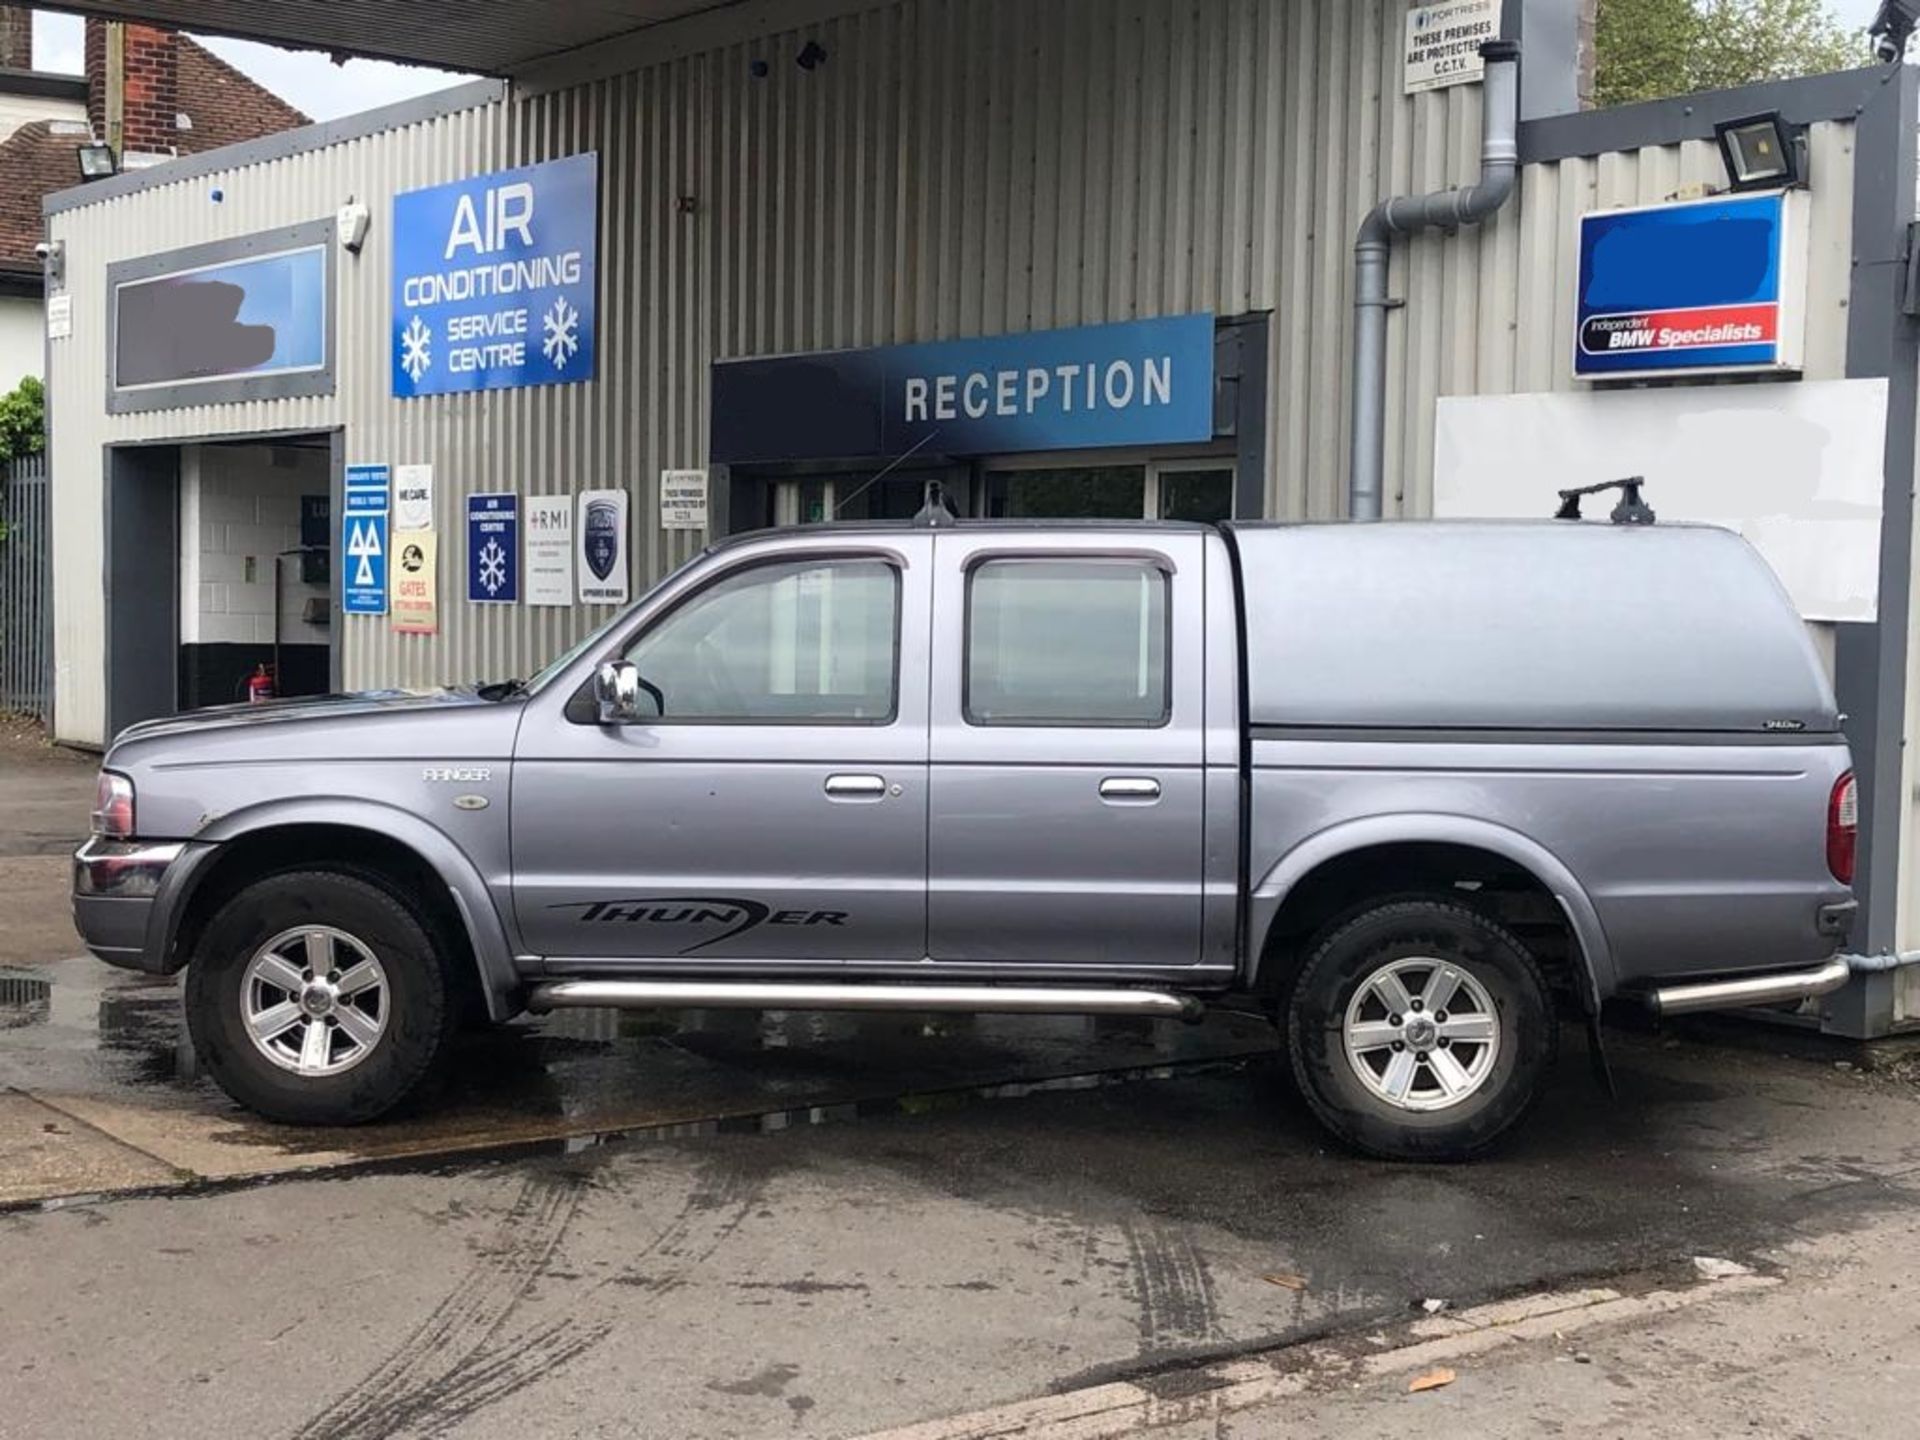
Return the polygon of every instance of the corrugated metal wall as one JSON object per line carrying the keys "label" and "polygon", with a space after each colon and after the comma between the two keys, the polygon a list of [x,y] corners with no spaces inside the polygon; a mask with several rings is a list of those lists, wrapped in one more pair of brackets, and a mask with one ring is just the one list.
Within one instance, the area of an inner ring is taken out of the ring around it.
{"label": "corrugated metal wall", "polygon": [[[74,337],[53,344],[60,733],[78,740],[101,738],[100,446],[117,440],[345,426],[348,459],[436,464],[443,634],[431,639],[394,635],[380,619],[342,623],[348,684],[410,684],[525,672],[605,612],[465,605],[460,496],[476,489],[541,493],[620,483],[635,496],[637,585],[685,557],[699,540],[655,528],[658,471],[704,461],[708,363],[715,358],[1032,329],[1189,311],[1273,311],[1268,513],[1333,516],[1342,504],[1350,246],[1359,217],[1383,194],[1460,183],[1477,169],[1478,87],[1402,97],[1400,0],[901,0],[808,28],[830,57],[812,72],[792,64],[800,34],[764,39],[202,180],[160,188],[56,217],[75,301]],[[396,191],[591,148],[602,153],[599,378],[587,384],[397,403],[388,395],[389,196]],[[108,261],[326,215],[351,194],[374,207],[366,251],[341,263],[339,395],[116,418],[102,413],[104,273]],[[1517,205],[1483,233],[1423,238],[1396,260],[1396,290],[1411,301],[1393,322],[1390,474],[1409,479],[1402,509],[1427,508],[1436,394],[1565,386],[1574,215],[1589,205],[1651,200],[1718,171],[1709,146],[1530,168]],[[1817,127],[1816,244],[1846,246],[1846,126]],[[1839,340],[1812,346],[1817,373],[1838,373]]]}

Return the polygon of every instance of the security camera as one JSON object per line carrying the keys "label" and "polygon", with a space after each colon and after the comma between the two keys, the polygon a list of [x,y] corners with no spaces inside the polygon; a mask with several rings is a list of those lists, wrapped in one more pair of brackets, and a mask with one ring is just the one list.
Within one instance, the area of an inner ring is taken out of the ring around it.
{"label": "security camera", "polygon": [[1895,63],[1903,57],[1907,43],[1920,19],[1920,0],[1883,0],[1867,31],[1873,39],[1875,55],[1883,63]]}
{"label": "security camera", "polygon": [[35,256],[43,262],[53,253],[53,246],[45,241],[36,244],[34,250]]}

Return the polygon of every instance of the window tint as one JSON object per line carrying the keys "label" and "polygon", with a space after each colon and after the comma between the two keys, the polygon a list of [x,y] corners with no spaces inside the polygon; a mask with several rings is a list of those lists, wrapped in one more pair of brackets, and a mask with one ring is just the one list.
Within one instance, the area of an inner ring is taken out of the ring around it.
{"label": "window tint", "polygon": [[895,569],[881,561],[805,561],[755,567],[727,578],[694,597],[639,640],[627,653],[645,681],[660,691],[666,721],[820,723],[876,723],[891,720],[895,707],[898,589]]}
{"label": "window tint", "polygon": [[1168,718],[1167,645],[1167,576],[1158,567],[1130,560],[1021,560],[987,561],[970,576],[965,709],[972,724],[1110,725],[1158,726]]}

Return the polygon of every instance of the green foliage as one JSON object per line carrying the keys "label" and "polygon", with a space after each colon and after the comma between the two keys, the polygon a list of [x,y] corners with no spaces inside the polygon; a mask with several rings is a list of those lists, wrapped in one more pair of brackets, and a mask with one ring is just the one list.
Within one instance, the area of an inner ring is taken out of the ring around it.
{"label": "green foliage", "polygon": [[1872,62],[1864,36],[1847,30],[1832,16],[1827,0],[1598,0],[1595,35],[1595,104],[1608,106],[1854,67]]}
{"label": "green foliage", "polygon": [[10,461],[21,456],[39,453],[45,446],[45,408],[43,383],[35,376],[26,376],[14,390],[0,397],[0,462]]}

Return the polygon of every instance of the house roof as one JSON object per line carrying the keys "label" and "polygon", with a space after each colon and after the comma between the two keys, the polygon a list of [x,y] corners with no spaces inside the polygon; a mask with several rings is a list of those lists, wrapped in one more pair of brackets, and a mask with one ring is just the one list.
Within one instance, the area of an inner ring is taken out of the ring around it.
{"label": "house roof", "polygon": [[[42,120],[26,123],[0,144],[0,279],[40,272],[35,247],[44,236],[43,197],[79,183],[75,150],[87,138],[70,122]],[[177,147],[182,154],[198,153],[309,123],[308,117],[184,35],[177,38],[176,105],[192,126],[178,132]]]}

